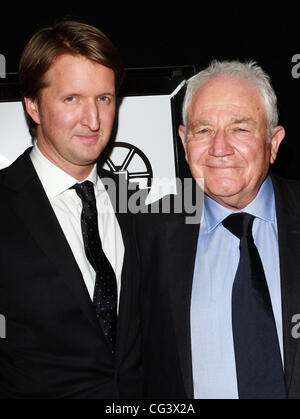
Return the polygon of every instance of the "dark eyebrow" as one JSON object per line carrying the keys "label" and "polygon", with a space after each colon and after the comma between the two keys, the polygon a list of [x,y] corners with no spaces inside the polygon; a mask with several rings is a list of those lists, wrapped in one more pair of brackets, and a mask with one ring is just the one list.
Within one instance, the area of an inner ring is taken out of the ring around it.
{"label": "dark eyebrow", "polygon": [[102,93],[97,95],[98,96],[115,96],[115,94],[111,92],[106,92]]}

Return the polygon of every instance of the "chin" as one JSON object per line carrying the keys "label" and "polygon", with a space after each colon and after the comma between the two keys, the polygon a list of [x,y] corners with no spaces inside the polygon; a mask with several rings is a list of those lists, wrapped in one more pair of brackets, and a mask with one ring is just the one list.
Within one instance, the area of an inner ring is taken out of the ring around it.
{"label": "chin", "polygon": [[80,156],[76,155],[78,156],[73,156],[68,159],[68,161],[74,165],[83,167],[84,166],[90,166],[96,163],[98,156],[96,158],[93,154],[93,156],[84,156],[82,155]]}
{"label": "chin", "polygon": [[82,150],[82,152],[81,153],[77,153],[77,159],[83,163],[86,162],[95,162],[99,157],[102,151],[102,147],[101,149],[87,150]]}
{"label": "chin", "polygon": [[214,183],[211,184],[209,181],[207,185],[205,183],[205,191],[208,195],[212,196],[218,196],[229,197],[238,194],[241,189],[240,185],[237,184],[237,182],[230,181],[223,179],[222,182]]}

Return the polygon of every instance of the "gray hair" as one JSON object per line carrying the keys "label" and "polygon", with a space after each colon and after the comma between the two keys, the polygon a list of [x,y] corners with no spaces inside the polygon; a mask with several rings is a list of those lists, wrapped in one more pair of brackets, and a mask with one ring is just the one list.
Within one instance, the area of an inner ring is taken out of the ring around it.
{"label": "gray hair", "polygon": [[268,139],[270,140],[274,129],[278,124],[278,112],[276,95],[271,85],[270,78],[258,64],[254,61],[251,61],[243,63],[239,61],[221,61],[213,60],[209,66],[192,77],[187,82],[187,87],[183,103],[182,113],[183,123],[185,126],[185,132],[187,135],[187,119],[188,111],[194,96],[198,89],[212,78],[225,76],[233,78],[244,78],[258,88],[264,100],[266,114],[268,134]]}

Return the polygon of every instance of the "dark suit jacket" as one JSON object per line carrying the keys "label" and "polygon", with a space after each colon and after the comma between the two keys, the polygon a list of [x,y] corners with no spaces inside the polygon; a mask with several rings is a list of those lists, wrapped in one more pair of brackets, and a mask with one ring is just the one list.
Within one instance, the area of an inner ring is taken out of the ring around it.
{"label": "dark suit jacket", "polygon": [[[139,294],[139,277],[134,226],[131,216],[127,214],[117,214],[123,238],[125,251],[121,283],[121,291],[115,360],[112,356],[97,318],[79,268],[32,164],[28,150],[8,168],[0,171],[0,312],[6,319],[6,339],[0,339],[0,393],[1,397],[34,398],[38,397],[45,398],[136,398],[141,396],[140,337]],[[99,170],[99,176],[113,176],[108,172]]]}
{"label": "dark suit jacket", "polygon": [[[182,215],[152,215],[137,216],[137,227],[142,273],[144,314],[143,319],[143,351],[144,369],[148,398],[193,398],[193,388],[190,325],[190,306],[193,275],[199,228],[199,224],[187,225]],[[278,229],[278,242],[279,246],[282,301],[282,308],[285,374],[288,398],[300,398],[300,342],[292,336],[292,328],[296,325],[291,321],[294,315],[300,313],[300,182],[284,180],[272,175],[275,194]]]}

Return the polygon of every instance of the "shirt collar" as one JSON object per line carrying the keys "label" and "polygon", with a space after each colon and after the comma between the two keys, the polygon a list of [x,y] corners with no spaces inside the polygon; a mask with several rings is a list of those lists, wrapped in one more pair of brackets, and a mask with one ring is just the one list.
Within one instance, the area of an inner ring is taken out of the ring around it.
{"label": "shirt collar", "polygon": [[246,212],[258,218],[265,220],[265,221],[274,223],[276,219],[275,208],[275,202],[273,186],[269,175],[262,184],[256,197],[241,211],[238,210],[234,211],[227,208],[221,205],[205,194],[204,197],[204,221],[200,228],[203,233],[208,233],[219,225],[226,217],[235,212]]}
{"label": "shirt collar", "polygon": [[[45,157],[39,149],[36,142],[30,154],[31,159],[37,173],[44,188],[49,200],[59,195],[64,192],[70,188],[79,181],[55,165]],[[85,180],[89,180],[95,184],[93,185],[97,185],[98,176],[97,173],[96,163],[89,175]]]}

